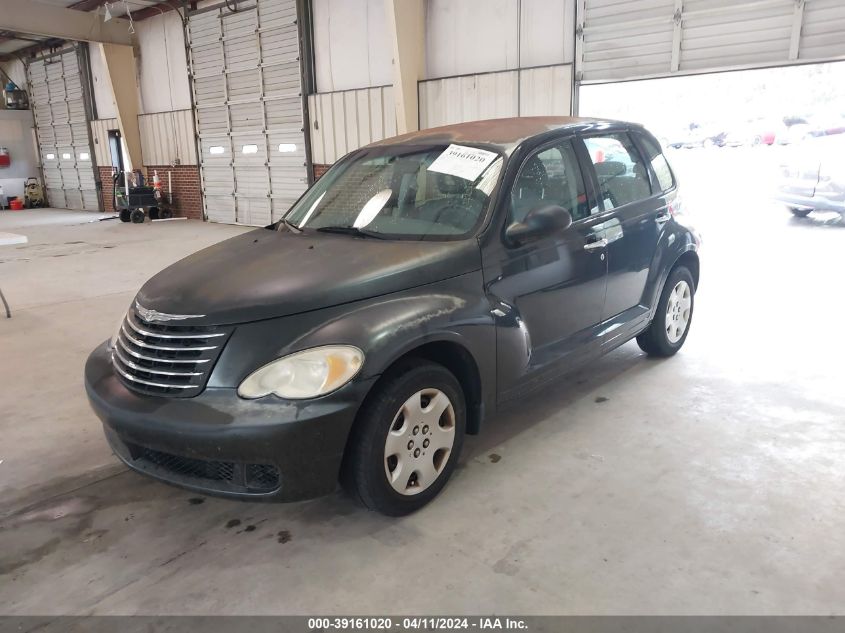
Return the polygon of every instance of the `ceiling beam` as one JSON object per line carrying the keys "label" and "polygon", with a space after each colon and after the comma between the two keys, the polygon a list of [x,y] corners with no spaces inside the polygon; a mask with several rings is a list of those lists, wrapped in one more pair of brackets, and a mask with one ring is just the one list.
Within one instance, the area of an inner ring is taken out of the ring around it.
{"label": "ceiling beam", "polygon": [[80,0],[68,6],[67,8],[80,11],[91,11],[98,8],[110,0]]}
{"label": "ceiling beam", "polygon": [[133,42],[129,29],[129,21],[121,18],[113,18],[106,23],[98,13],[90,13],[43,4],[29,0],[3,0],[3,10],[0,14],[0,29],[71,40],[117,44],[131,46]]}
{"label": "ceiling beam", "polygon": [[8,53],[0,54],[0,61],[9,61],[17,59],[25,59],[30,57],[34,57],[43,51],[58,48],[64,44],[64,40],[56,38],[50,38],[23,48]]}
{"label": "ceiling beam", "polygon": [[136,21],[140,21],[166,13],[177,10],[177,7],[165,1],[157,4],[142,8],[136,9],[131,11],[132,18]]}

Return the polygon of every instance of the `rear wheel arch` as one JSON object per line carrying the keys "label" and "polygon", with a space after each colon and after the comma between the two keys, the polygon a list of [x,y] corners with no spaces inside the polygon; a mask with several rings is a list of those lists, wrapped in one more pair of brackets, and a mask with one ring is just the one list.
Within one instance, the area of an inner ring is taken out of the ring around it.
{"label": "rear wheel arch", "polygon": [[700,265],[699,255],[694,250],[688,250],[680,255],[669,270],[667,274],[667,279],[673,270],[679,266],[685,266],[690,272],[692,276],[694,284],[693,291],[697,291],[699,285]]}

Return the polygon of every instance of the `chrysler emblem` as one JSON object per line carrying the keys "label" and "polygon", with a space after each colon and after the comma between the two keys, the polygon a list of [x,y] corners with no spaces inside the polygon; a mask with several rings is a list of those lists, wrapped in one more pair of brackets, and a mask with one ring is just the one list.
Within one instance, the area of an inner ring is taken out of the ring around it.
{"label": "chrysler emblem", "polygon": [[183,320],[203,317],[206,315],[181,315],[164,313],[151,309],[144,308],[136,300],[135,305],[137,314],[144,320],[148,322],[165,322],[175,320]]}

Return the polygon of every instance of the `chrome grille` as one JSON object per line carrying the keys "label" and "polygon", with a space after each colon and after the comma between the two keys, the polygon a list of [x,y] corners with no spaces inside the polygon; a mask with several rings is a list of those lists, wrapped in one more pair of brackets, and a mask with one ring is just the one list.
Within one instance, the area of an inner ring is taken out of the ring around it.
{"label": "chrome grille", "polygon": [[129,388],[145,394],[181,397],[190,397],[198,394],[204,387],[211,371],[232,329],[218,326],[173,325],[144,321],[132,307],[124,320],[112,353],[112,362],[118,377]]}

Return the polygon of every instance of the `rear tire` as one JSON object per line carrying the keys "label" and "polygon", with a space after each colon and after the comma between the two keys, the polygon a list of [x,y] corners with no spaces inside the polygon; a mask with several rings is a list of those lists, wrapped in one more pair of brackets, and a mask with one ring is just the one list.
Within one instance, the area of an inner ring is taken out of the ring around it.
{"label": "rear tire", "polygon": [[173,217],[173,213],[171,209],[166,207],[162,207],[159,211],[159,218],[162,219],[169,219]]}
{"label": "rear tire", "polygon": [[160,211],[158,207],[150,207],[148,210],[148,214],[151,220],[154,220],[159,219],[160,215]]}
{"label": "rear tire", "polygon": [[449,479],[457,463],[463,443],[466,423],[466,410],[464,394],[455,376],[443,366],[426,360],[412,358],[403,361],[381,379],[359,413],[348,444],[342,470],[341,483],[350,494],[366,507],[389,516],[402,516],[418,510],[438,495]]}
{"label": "rear tire", "polygon": [[655,316],[648,328],[636,338],[639,347],[649,356],[660,357],[669,357],[675,354],[683,345],[689,332],[693,314],[695,289],[692,273],[684,266],[680,265],[672,270],[665,284],[658,303]]}
{"label": "rear tire", "polygon": [[790,212],[796,217],[801,218],[805,218],[811,213],[811,209],[805,209],[793,207],[789,207]]}
{"label": "rear tire", "polygon": [[123,222],[127,223],[131,221],[131,214],[129,210],[121,210],[119,214],[119,215],[121,222]]}
{"label": "rear tire", "polygon": [[145,220],[145,212],[141,209],[135,209],[131,211],[130,218],[132,223],[143,223]]}

